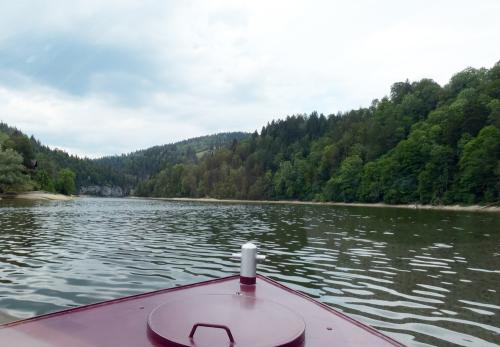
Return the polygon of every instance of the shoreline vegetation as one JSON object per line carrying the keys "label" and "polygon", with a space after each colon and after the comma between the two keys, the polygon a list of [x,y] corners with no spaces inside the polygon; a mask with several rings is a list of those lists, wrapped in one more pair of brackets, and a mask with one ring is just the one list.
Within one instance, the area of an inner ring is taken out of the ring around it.
{"label": "shoreline vegetation", "polygon": [[[249,200],[227,199],[203,198],[144,198],[146,199],[172,201],[183,202],[225,203],[230,204],[281,204],[304,205],[335,206],[358,207],[383,208],[396,208],[418,210],[436,210],[474,212],[493,212],[500,213],[500,206],[488,205],[483,206],[479,205],[470,205],[466,206],[460,205],[434,205],[412,204],[396,204],[374,203],[355,203],[333,202],[297,201],[299,200]],[[137,199],[142,197],[133,197]]]}

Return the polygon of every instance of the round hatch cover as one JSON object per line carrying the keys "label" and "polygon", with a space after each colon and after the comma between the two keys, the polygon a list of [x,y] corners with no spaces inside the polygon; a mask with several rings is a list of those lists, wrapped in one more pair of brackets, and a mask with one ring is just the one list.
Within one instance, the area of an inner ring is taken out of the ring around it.
{"label": "round hatch cover", "polygon": [[305,322],[299,315],[286,307],[271,301],[248,296],[240,295],[220,294],[222,295],[198,295],[166,303],[153,310],[148,318],[148,327],[153,336],[168,346],[233,346],[244,347],[273,346],[292,347],[301,346],[305,335]]}

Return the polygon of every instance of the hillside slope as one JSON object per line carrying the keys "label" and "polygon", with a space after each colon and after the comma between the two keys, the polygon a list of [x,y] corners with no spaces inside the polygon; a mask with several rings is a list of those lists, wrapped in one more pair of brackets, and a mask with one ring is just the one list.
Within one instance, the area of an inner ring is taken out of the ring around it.
{"label": "hillside slope", "polygon": [[[211,197],[215,198],[363,202],[442,204],[460,203],[465,204],[483,203],[494,204],[500,200],[500,62],[490,69],[469,68],[453,76],[448,84],[441,86],[428,78],[413,82],[406,81],[393,84],[389,96],[374,100],[369,107],[326,116],[314,112],[309,115],[296,115],[269,123],[258,133],[225,133],[201,137],[138,151],[129,154],[92,160],[79,158],[58,150],[53,150],[0,122],[0,192],[33,188],[70,193],[87,186],[114,186],[139,196],[170,197]],[[30,169],[34,158],[39,162],[36,170]]]}
{"label": "hillside slope", "polygon": [[454,75],[448,84],[442,87],[430,79],[413,82],[399,82],[392,85],[390,96],[372,102],[370,107],[339,114],[326,116],[316,114],[290,116],[283,120],[273,121],[257,133],[229,148],[219,150],[206,156],[198,163],[180,164],[166,168],[151,178],[140,183],[135,193],[145,196],[170,197],[204,197],[246,199],[283,199],[354,202],[419,203],[445,204],[458,203],[494,203],[499,201],[500,187],[500,63],[489,69],[467,69]]}
{"label": "hillside slope", "polygon": [[[119,195],[128,195],[140,181],[148,178],[158,173],[162,168],[181,163],[196,163],[202,154],[229,146],[234,142],[249,136],[249,134],[241,132],[214,134],[186,140],[175,143],[150,148],[119,156],[113,156],[97,159],[79,158],[57,149],[51,149],[32,137],[30,138],[19,130],[0,122],[0,193],[9,191],[16,192],[34,189],[40,189],[52,192],[56,191],[64,193],[78,193],[82,188],[95,187],[107,187],[106,191],[113,187],[118,188]],[[37,163],[36,169],[31,167],[35,159]],[[84,189],[87,194],[92,193],[92,189]]]}

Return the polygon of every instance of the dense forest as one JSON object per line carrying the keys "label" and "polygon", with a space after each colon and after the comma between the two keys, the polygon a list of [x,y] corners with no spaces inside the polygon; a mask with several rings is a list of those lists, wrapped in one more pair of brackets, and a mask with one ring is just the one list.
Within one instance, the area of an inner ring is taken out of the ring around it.
{"label": "dense forest", "polygon": [[[112,156],[94,160],[82,159],[42,146],[39,142],[4,124],[0,124],[0,192],[33,188],[71,193],[86,185],[105,185],[120,186],[128,193],[140,196],[169,197],[203,197],[249,199],[282,199],[326,201],[444,204],[498,203],[500,199],[500,62],[490,69],[469,68],[454,75],[444,87],[429,79],[412,82],[399,82],[392,85],[389,96],[374,100],[369,107],[326,116],[322,114],[296,115],[272,122],[253,134],[227,133],[202,137],[162,146],[158,146],[121,156]],[[38,167],[33,169],[33,159],[37,159]]]}
{"label": "dense forest", "polygon": [[247,139],[233,143],[231,147],[215,151],[194,162],[170,165],[149,179],[140,182],[136,190],[136,195],[172,197],[204,197],[250,199],[291,199],[324,201],[444,204],[459,203],[494,203],[499,201],[500,191],[500,62],[490,69],[467,69],[454,75],[448,84],[443,87],[428,78],[412,83],[408,81],[393,84],[388,97],[373,101],[370,107],[327,116],[316,114],[290,116],[283,120],[273,121]]}
{"label": "dense forest", "polygon": [[126,195],[132,192],[135,186],[142,180],[149,178],[168,166],[180,163],[196,162],[202,155],[230,146],[234,142],[245,138],[250,135],[242,132],[224,133],[193,138],[176,143],[154,147],[119,156],[113,156],[96,159],[81,158],[70,155],[61,150],[53,149],[43,145],[33,137],[29,137],[17,129],[11,127],[4,123],[0,123],[0,193],[18,192],[35,189],[66,194],[74,194],[79,192],[82,187],[89,186],[117,186],[123,189]]}
{"label": "dense forest", "polygon": [[128,177],[133,177],[135,185],[140,181],[145,180],[158,173],[163,169],[171,165],[197,163],[199,158],[206,154],[228,147],[235,141],[239,141],[248,137],[249,133],[239,132],[230,132],[193,138],[172,144],[157,146],[127,154],[119,156],[107,156],[93,161],[101,166],[107,167]]}

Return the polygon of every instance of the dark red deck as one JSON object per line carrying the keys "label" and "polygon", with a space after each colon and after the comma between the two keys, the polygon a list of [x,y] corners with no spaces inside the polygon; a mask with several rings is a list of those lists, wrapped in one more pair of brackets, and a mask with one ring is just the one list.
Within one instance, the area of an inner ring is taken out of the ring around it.
{"label": "dark red deck", "polygon": [[[336,311],[331,308],[265,277],[257,275],[257,284],[253,286],[240,285],[239,276],[231,276],[225,278],[128,297],[58,312],[0,326],[0,346],[28,347],[69,346],[75,347],[106,346],[134,347],[147,346],[166,346],[148,327],[148,319],[156,315],[151,313],[156,309],[156,314],[176,323],[182,314],[178,312],[161,312],[158,308],[166,303],[184,302],[197,308],[201,297],[207,295],[236,295],[249,296],[248,300],[271,301],[278,306],[292,311],[302,318],[305,325],[305,339],[299,346],[307,347],[316,346],[403,346],[392,339]],[[237,334],[234,334],[234,343],[230,344],[228,336],[223,329],[211,329],[201,326],[190,341],[192,346],[214,346],[212,336],[218,341],[226,341],[221,345],[239,347]],[[259,325],[266,328],[261,332],[268,334],[273,331],[279,332],[281,328],[288,324],[285,320],[276,319],[271,329],[268,324]],[[237,331],[245,317],[234,317],[233,333]],[[192,327],[175,329],[177,334],[189,336]],[[265,341],[260,337],[255,339],[255,346],[269,345],[258,341]],[[249,325],[248,330],[258,333],[259,327]],[[231,330],[231,321],[226,326]],[[211,322],[216,325],[221,322]]]}

